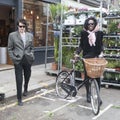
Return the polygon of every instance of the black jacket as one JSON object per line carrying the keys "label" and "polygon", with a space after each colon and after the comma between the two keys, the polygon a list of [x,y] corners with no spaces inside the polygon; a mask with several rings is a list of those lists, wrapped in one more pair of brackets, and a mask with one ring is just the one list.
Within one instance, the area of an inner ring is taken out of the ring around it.
{"label": "black jacket", "polygon": [[77,52],[78,55],[82,50],[83,52],[83,57],[85,58],[89,58],[98,57],[98,56],[103,50],[103,42],[102,41],[103,37],[103,33],[104,32],[100,31],[95,32],[96,38],[95,46],[90,46],[89,43],[88,37],[89,33],[86,31],[82,31],[81,34],[80,44],[76,52]]}

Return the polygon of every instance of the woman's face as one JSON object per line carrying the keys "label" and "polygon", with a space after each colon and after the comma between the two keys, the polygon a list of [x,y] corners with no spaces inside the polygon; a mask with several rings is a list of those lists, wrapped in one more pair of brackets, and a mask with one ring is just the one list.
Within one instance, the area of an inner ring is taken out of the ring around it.
{"label": "woman's face", "polygon": [[93,31],[95,27],[95,24],[93,20],[89,20],[88,23],[88,29],[89,31]]}

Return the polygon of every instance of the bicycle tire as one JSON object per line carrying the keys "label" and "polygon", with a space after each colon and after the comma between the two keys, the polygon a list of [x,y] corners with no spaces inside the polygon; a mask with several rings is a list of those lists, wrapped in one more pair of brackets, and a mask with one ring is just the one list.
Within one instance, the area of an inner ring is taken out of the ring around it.
{"label": "bicycle tire", "polygon": [[100,109],[100,100],[99,89],[98,84],[96,80],[97,79],[91,79],[91,85],[90,83],[91,88],[90,86],[91,98],[91,104],[93,113],[96,115],[99,113]]}
{"label": "bicycle tire", "polygon": [[62,86],[62,84],[65,84],[70,85],[70,78],[71,74],[66,71],[62,71],[57,75],[56,80],[56,92],[59,97],[63,98],[67,98],[69,95],[69,93],[64,90]]}

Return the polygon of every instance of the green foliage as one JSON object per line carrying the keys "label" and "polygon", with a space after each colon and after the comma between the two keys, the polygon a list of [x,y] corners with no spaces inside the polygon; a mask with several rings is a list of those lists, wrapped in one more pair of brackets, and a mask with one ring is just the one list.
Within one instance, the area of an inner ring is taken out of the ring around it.
{"label": "green foliage", "polygon": [[120,22],[117,22],[117,32],[120,32]]}
{"label": "green foliage", "polygon": [[114,38],[110,38],[108,39],[104,38],[103,41],[105,47],[114,47],[117,42],[116,41]]}
{"label": "green foliage", "polygon": [[[80,61],[78,61],[75,65],[75,70],[83,72],[84,71],[83,62],[81,59]],[[83,54],[80,54],[80,58],[82,55]]]}
{"label": "green foliage", "polygon": [[62,52],[62,63],[65,67],[70,68],[72,68],[72,63],[70,63],[70,59],[74,58],[73,57],[73,54],[75,50],[75,48],[67,47],[63,47]]}
{"label": "green foliage", "polygon": [[108,31],[109,33],[113,33],[120,32],[120,26],[119,22],[113,22],[115,21],[111,22],[108,26]]}
{"label": "green foliage", "polygon": [[74,32],[76,35],[80,35],[80,33],[83,29],[83,26],[75,26],[74,28]]}
{"label": "green foliage", "polygon": [[117,32],[118,27],[117,29],[117,23],[113,22],[111,22],[108,27],[109,33],[113,33]]}
{"label": "green foliage", "polygon": [[59,45],[59,37],[55,37],[54,40],[54,57],[55,63],[58,63],[58,57]]}
{"label": "green foliage", "polygon": [[106,72],[105,70],[104,75],[104,79],[108,80],[113,79],[115,79],[115,73]]}
{"label": "green foliage", "polygon": [[[62,63],[65,67],[70,68],[72,68],[72,63],[70,63],[70,58],[71,60],[74,56],[74,50],[75,52],[76,48],[67,47],[63,47],[62,52],[62,57],[63,55],[62,59]],[[83,72],[84,70],[83,66],[83,62],[82,61],[78,61],[75,65],[75,70]],[[81,54],[80,55],[81,57]]]}
{"label": "green foliage", "polygon": [[75,70],[83,72],[84,71],[83,66],[83,62],[82,61],[78,61],[75,66]]}
{"label": "green foliage", "polygon": [[57,13],[56,14],[57,8],[54,4],[51,4],[50,7],[51,16],[53,21],[55,20]]}
{"label": "green foliage", "polygon": [[58,19],[59,18],[61,14],[61,10],[63,10],[63,14],[62,12],[63,15],[65,10],[66,12],[68,9],[66,6],[59,3],[57,4],[51,4],[50,6],[50,10],[51,16],[53,21],[55,22],[57,18]]}
{"label": "green foliage", "polygon": [[118,60],[114,61],[116,60],[108,60],[107,68],[108,67],[109,68],[113,68],[120,67],[120,61]]}

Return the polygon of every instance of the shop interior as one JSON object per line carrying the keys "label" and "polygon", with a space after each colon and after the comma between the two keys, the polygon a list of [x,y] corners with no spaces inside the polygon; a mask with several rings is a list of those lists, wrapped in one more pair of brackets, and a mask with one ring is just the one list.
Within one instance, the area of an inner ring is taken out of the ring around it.
{"label": "shop interior", "polygon": [[0,12],[1,10],[0,15],[0,47],[7,47],[7,42],[8,34],[13,31],[15,27],[14,26],[14,8],[10,7],[11,6],[6,6],[0,5]]}
{"label": "shop interior", "polygon": [[[24,12],[23,10],[24,19],[26,19],[28,24],[28,31],[32,33],[34,36],[34,46],[37,47],[45,46],[46,44],[46,32],[47,16],[47,4],[44,3],[39,1],[40,2],[35,3],[37,2],[32,2],[32,3],[27,1],[27,2],[24,3]],[[51,32],[49,32],[48,40],[48,44],[49,46],[53,46],[53,33]],[[53,25],[49,26],[52,30],[52,26]]]}
{"label": "shop interior", "polygon": [[0,5],[0,64],[12,64],[8,62],[10,62],[7,52],[8,35],[9,33],[15,30],[14,17],[15,17],[14,12],[15,12],[15,8],[14,8],[10,6],[8,6]]}

